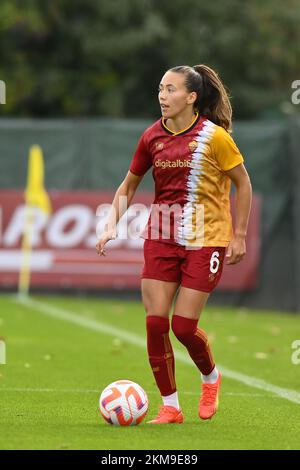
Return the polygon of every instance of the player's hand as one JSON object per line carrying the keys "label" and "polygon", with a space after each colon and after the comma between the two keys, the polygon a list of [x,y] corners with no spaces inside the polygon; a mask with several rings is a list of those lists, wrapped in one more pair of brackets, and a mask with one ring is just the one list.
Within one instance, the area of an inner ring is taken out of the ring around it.
{"label": "player's hand", "polygon": [[99,256],[106,256],[106,253],[104,247],[106,243],[110,240],[114,239],[117,237],[117,233],[116,229],[109,229],[111,230],[107,230],[102,234],[101,238],[96,245],[96,250]]}
{"label": "player's hand", "polygon": [[226,264],[236,264],[240,262],[244,257],[246,253],[246,244],[245,237],[243,236],[236,236],[230,243],[227,249],[226,258]]}

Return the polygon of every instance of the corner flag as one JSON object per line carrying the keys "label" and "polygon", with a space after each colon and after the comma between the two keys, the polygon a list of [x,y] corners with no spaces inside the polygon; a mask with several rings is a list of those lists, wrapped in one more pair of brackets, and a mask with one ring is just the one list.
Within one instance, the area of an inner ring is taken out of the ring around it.
{"label": "corner flag", "polygon": [[38,145],[34,145],[30,149],[25,197],[24,231],[23,232],[21,258],[21,262],[19,280],[19,294],[26,296],[29,290],[30,282],[31,255],[32,245],[31,241],[34,222],[34,207],[39,209],[48,215],[51,211],[51,205],[49,197],[44,187],[44,164],[42,150]]}

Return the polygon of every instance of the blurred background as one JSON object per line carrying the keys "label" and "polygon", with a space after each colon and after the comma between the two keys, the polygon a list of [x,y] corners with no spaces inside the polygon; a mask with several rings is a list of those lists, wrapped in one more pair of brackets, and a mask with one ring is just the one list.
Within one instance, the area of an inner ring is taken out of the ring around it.
{"label": "blurred background", "polygon": [[[163,72],[176,65],[204,63],[217,70],[230,92],[234,113],[233,137],[242,153],[253,184],[254,198],[249,229],[247,257],[239,266],[226,267],[220,285],[210,300],[211,304],[293,311],[300,312],[300,172],[299,168],[300,104],[300,3],[296,0],[237,1],[168,0],[34,0],[22,1],[2,0],[0,20],[0,78],[1,82],[0,131],[0,290],[13,291],[17,290],[22,257],[21,248],[24,229],[24,192],[26,185],[28,158],[31,146],[37,144],[42,149],[45,165],[45,185],[50,196],[52,211],[48,218],[41,214],[36,216],[30,261],[32,291],[60,292],[73,294],[140,298],[140,273],[143,261],[142,240],[117,240],[109,245],[107,258],[99,260],[95,251],[98,204],[110,203],[115,191],[126,174],[139,137],[146,127],[160,116],[157,98],[157,87]],[[150,171],[144,179],[134,200],[150,206],[153,196],[153,183]],[[140,222],[146,222],[147,213],[141,211]]]}

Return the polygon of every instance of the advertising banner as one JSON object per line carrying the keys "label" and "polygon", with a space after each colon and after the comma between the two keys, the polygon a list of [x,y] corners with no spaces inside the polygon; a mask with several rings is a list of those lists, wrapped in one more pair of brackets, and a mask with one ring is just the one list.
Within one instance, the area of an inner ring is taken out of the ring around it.
{"label": "advertising banner", "polygon": [[[30,255],[31,287],[47,288],[122,289],[140,287],[140,276],[143,265],[143,239],[139,237],[127,237],[128,233],[135,233],[146,225],[153,197],[153,193],[143,192],[137,193],[127,213],[119,222],[118,239],[108,242],[106,246],[106,256],[99,257],[96,252],[97,233],[101,232],[107,212],[112,201],[114,192],[76,191],[49,191],[52,209],[50,217],[38,209],[34,209],[34,220],[31,236],[32,249]],[[20,269],[22,264],[22,240],[24,228],[25,212],[24,194],[20,191],[0,191],[0,288],[17,288]],[[244,260],[236,265],[224,266],[223,275],[217,289],[231,291],[248,290],[257,287],[258,279],[260,236],[260,214],[261,202],[259,196],[254,196],[247,239],[247,254]]]}

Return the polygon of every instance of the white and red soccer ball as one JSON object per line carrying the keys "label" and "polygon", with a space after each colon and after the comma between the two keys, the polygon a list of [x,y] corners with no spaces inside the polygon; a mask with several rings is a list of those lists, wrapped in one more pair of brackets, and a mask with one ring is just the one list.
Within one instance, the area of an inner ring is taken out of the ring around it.
{"label": "white and red soccer ball", "polygon": [[119,380],[112,383],[103,390],[99,399],[99,411],[107,423],[120,426],[138,425],[144,418],[148,410],[148,398],[146,393],[141,386],[136,383],[129,380]]}

